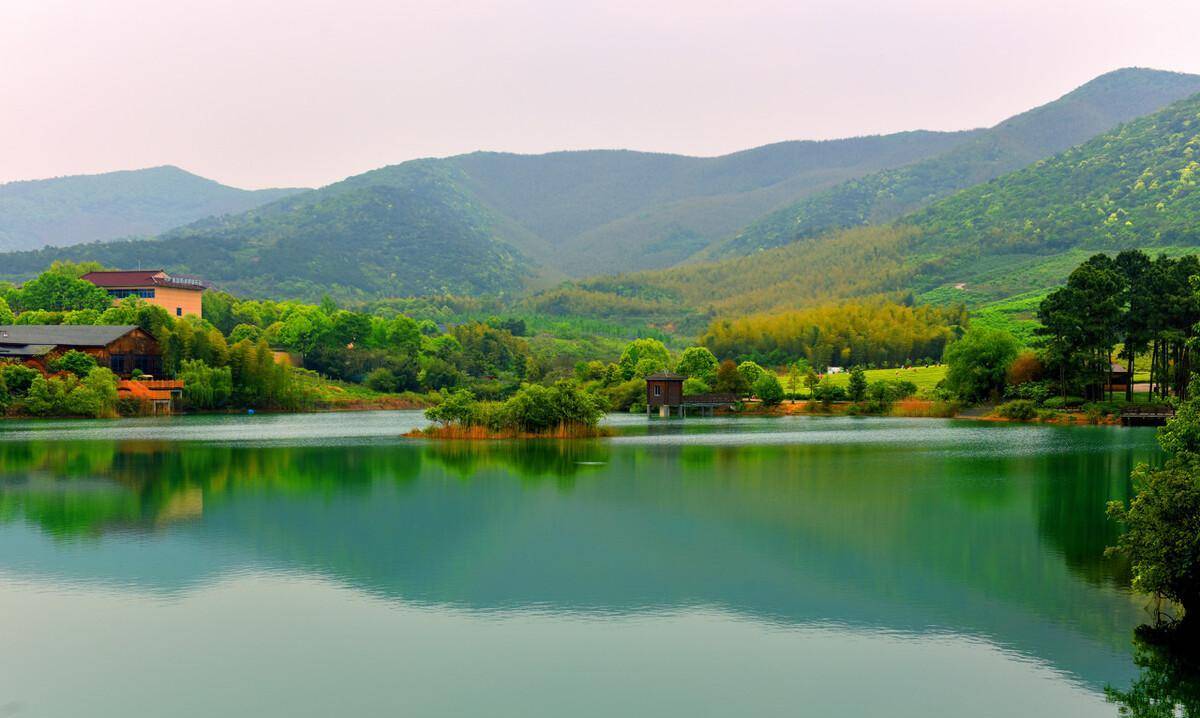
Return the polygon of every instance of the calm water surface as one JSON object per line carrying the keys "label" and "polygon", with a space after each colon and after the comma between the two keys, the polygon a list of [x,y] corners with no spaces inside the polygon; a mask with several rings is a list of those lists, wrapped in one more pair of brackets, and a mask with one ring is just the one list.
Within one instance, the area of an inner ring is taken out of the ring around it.
{"label": "calm water surface", "polygon": [[646,420],[617,416],[612,439],[569,443],[433,443],[396,438],[424,420],[416,412],[0,423],[0,716],[1089,716],[1115,716],[1103,687],[1125,687],[1139,675],[1131,655],[1131,630],[1147,619],[1143,600],[1128,593],[1126,567],[1101,555],[1115,533],[1102,514],[1106,500],[1128,497],[1131,466],[1156,458],[1153,430],[992,425],[936,420],[827,418]]}

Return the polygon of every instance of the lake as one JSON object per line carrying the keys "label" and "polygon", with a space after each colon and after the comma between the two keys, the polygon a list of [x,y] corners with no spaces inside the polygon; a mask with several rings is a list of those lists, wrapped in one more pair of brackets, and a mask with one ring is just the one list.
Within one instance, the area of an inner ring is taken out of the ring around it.
{"label": "lake", "polygon": [[0,432],[0,716],[876,716],[1113,716],[1104,686],[1126,687],[1140,675],[1132,657],[1132,630],[1148,619],[1145,598],[1130,594],[1126,565],[1102,555],[1117,533],[1104,516],[1105,501],[1129,497],[1131,467],[1158,457],[1153,430],[1102,427],[1017,426],[942,420],[808,417],[663,420],[612,416],[616,436],[592,441],[439,443],[397,438],[424,421],[416,411],[87,421],[5,422]]}

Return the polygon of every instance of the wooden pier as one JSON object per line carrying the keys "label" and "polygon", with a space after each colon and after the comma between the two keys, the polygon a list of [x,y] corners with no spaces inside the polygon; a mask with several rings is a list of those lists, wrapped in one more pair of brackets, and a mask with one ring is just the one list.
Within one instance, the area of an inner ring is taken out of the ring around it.
{"label": "wooden pier", "polygon": [[1120,418],[1123,426],[1164,426],[1168,420],[1174,417],[1175,411],[1171,406],[1146,406],[1144,407],[1128,407],[1123,410]]}

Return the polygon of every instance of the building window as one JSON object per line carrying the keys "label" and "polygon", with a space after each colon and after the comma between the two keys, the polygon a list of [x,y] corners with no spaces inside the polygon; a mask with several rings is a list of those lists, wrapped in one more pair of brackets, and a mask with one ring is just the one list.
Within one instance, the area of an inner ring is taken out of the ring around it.
{"label": "building window", "polygon": [[656,384],[653,388],[654,390],[654,396],[659,397],[662,395],[661,386]]}
{"label": "building window", "polygon": [[176,310],[176,315],[181,317],[183,315],[181,307],[177,307]]}
{"label": "building window", "polygon": [[148,299],[155,297],[155,288],[141,288],[139,289],[109,289],[109,295],[116,299],[122,299],[131,296],[137,296],[141,298]]}

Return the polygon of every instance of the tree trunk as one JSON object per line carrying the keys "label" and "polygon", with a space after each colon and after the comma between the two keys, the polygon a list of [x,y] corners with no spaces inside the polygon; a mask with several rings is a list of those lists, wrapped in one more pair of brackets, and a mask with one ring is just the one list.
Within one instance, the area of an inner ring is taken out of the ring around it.
{"label": "tree trunk", "polygon": [[1135,366],[1136,352],[1131,349],[1128,353],[1128,364],[1127,368],[1128,374],[1126,385],[1126,402],[1133,402],[1134,366]]}

